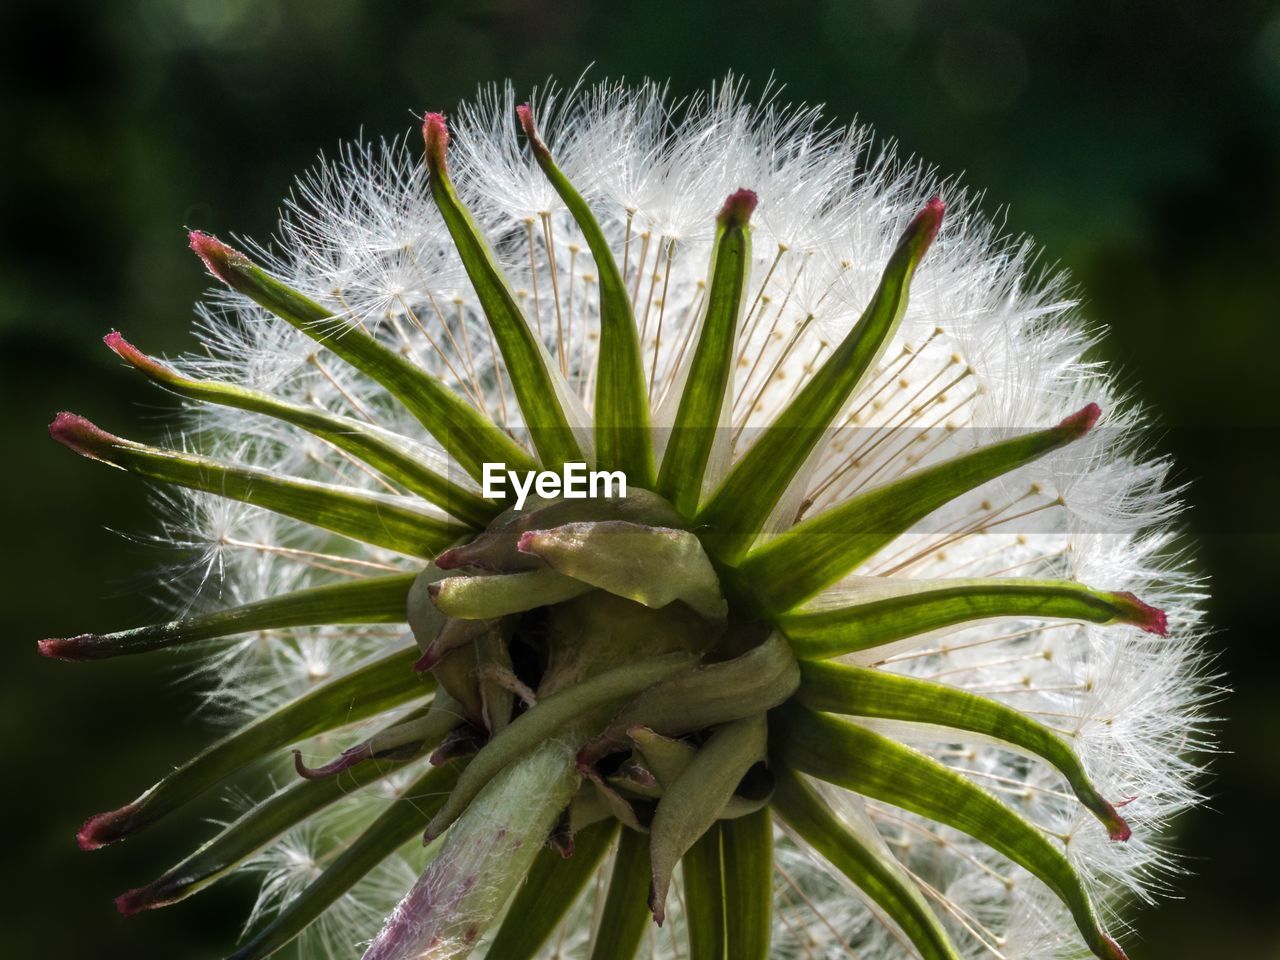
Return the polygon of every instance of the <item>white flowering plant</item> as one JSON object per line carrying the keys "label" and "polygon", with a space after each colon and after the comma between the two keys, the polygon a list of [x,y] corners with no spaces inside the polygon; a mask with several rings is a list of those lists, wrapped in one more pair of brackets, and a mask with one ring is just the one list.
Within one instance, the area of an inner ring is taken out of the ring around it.
{"label": "white flowering plant", "polygon": [[41,653],[64,661],[195,650],[208,711],[236,728],[122,808],[89,818],[77,837],[86,850],[127,838],[230,782],[251,797],[214,836],[158,879],[117,899],[125,915],[174,903],[239,870],[262,877],[238,960],[298,947],[306,957],[420,958],[632,957],[1122,958],[1123,906],[1161,891],[1176,863],[1160,843],[1167,819],[1192,803],[1209,698],[1197,583],[1175,545],[1176,491],[1141,442],[1142,412],[1119,396],[1060,278],[1036,273],[1031,244],[1000,237],[966,192],[871,137],[730,81],[682,102],[654,83],[549,89],[519,107],[510,88],[491,87],[452,118],[426,114],[423,152],[402,141],[354,145],[298,182],[273,245],[241,251],[198,231],[190,244],[222,286],[199,308],[198,351],[164,362],[110,332],[105,342],[122,360],[185,402],[175,442],[162,449],[119,437],[65,412],[49,428],[70,449],[157,483],[167,539],[196,558],[174,577],[175,620],[119,632],[42,640]]}

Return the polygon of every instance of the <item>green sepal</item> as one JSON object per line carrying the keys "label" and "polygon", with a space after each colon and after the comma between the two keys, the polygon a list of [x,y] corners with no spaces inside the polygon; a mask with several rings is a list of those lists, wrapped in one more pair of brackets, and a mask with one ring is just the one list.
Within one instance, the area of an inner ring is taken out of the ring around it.
{"label": "green sepal", "polygon": [[532,495],[521,510],[509,509],[501,514],[473,539],[447,550],[436,559],[443,569],[473,567],[492,572],[509,573],[541,568],[544,564],[537,557],[519,550],[522,535],[533,530],[543,530],[581,521],[621,520],[657,527],[683,528],[685,523],[667,501],[650,491],[629,485],[626,497],[607,499],[582,499],[536,500]]}
{"label": "green sepal", "polygon": [[309,780],[327,779],[373,760],[381,762],[394,762],[414,759],[429,746],[436,745],[459,724],[458,706],[447,693],[438,692],[429,706],[413,711],[400,721],[378,731],[369,737],[342,751],[335,759],[317,766],[310,766],[304,761],[301,750],[294,749],[295,769],[300,776]]}
{"label": "green sepal", "polygon": [[620,833],[604,905],[593,941],[589,960],[634,960],[650,916],[646,903],[650,872],[647,835],[624,827]]}
{"label": "green sepal", "polygon": [[139,351],[116,332],[105,337],[106,344],[118,355],[155,382],[185,398],[259,413],[301,428],[359,459],[392,480],[470,526],[483,526],[503,508],[429,467],[426,460],[430,452],[393,432],[354,418],[337,415],[317,407],[282,401],[269,394],[232,384],[190,378]]}
{"label": "green sepal", "polygon": [[941,222],[943,204],[935,198],[910,224],[886,266],[879,285],[856,325],[796,396],[736,462],[721,485],[698,514],[698,521],[715,531],[707,538],[719,560],[730,564],[742,556],[765,525],[770,514],[820,441],[874,366],[898,328],[907,306],[908,288],[917,266],[929,247]]}
{"label": "green sepal", "polygon": [[[660,735],[647,727],[637,726],[630,729],[630,736],[643,763],[640,767],[657,781],[656,797],[661,798],[686,772],[698,756],[698,748],[689,742]],[[749,781],[745,783],[749,795],[741,795],[736,788],[745,785],[740,781],[730,798],[715,812],[716,819],[729,820],[753,814],[763,808],[772,794],[772,776],[755,783]],[[618,778],[611,778],[612,783]]]}
{"label": "green sepal", "polygon": [[726,956],[736,960],[769,960],[773,917],[772,910],[773,878],[773,827],[770,810],[766,807],[739,818],[719,820],[724,883]]}
{"label": "green sepal", "polygon": [[501,621],[450,621],[461,624],[487,624],[488,628],[480,632],[473,640],[477,654],[477,681],[481,697],[482,711],[485,728],[491,736],[495,736],[508,726],[512,718],[515,696],[512,684],[501,682],[500,677],[515,680],[509,648],[509,631],[501,630]]}
{"label": "green sepal", "polygon": [[617,713],[603,732],[585,745],[579,756],[581,762],[594,763],[609,753],[626,746],[636,725],[641,725],[665,737],[675,737],[765,711],[782,703],[794,693],[800,681],[799,667],[785,639],[775,631],[763,642],[733,659],[701,665],[695,670],[649,688]]}
{"label": "green sepal", "polygon": [[1078,757],[1062,737],[1014,708],[954,687],[916,678],[831,662],[802,661],[800,665],[802,680],[795,699],[812,710],[882,719],[930,724],[976,733],[1047,760],[1064,776],[1081,802],[1107,827],[1111,840],[1124,841],[1131,835],[1127,823],[1093,785]]}
{"label": "green sepal", "polygon": [[512,900],[504,919],[488,949],[488,955],[503,960],[533,960],[581,894],[611,846],[618,827],[616,819],[591,825],[574,835],[572,855],[565,859],[557,850],[545,847],[539,852],[521,887]]}
{"label": "green sepal", "polygon": [[411,670],[417,651],[411,647],[391,653],[318,686],[288,704],[252,722],[205,749],[125,807],[90,818],[77,835],[82,849],[94,849],[133,834],[195,799],[231,775],[289,744],[363,720],[431,693],[435,685],[429,675],[416,674]]}
{"label": "green sepal", "polygon": [[206,234],[192,233],[191,245],[214,276],[316,341],[321,346],[383,386],[426,428],[474,480],[481,481],[484,462],[506,463],[512,470],[532,470],[537,466],[529,454],[485,416],[425,370],[372,335],[268,274],[245,256]]}
{"label": "green sepal", "polygon": [[609,244],[590,207],[559,168],[538,134],[528,105],[516,108],[537,162],[574,219],[585,240],[595,262],[599,285],[600,334],[594,407],[596,462],[601,469],[621,469],[635,487],[650,487],[654,481],[654,463],[650,432],[649,398],[644,376],[641,346],[625,282]]}
{"label": "green sepal", "polygon": [[[428,113],[423,127],[431,192],[474,289],[504,361],[530,435],[544,466],[555,469],[568,462],[590,461],[580,445],[561,402],[569,391],[558,371],[552,367],[544,347],[529,326],[504,275],[469,210],[458,195],[448,175],[445,154],[448,137],[442,116]],[[508,461],[508,469],[518,469]]]}
{"label": "green sepal", "polygon": [[459,761],[429,770],[404,789],[398,800],[393,803],[341,852],[316,880],[309,885],[279,913],[273,921],[255,934],[247,944],[230,956],[227,960],[262,960],[286,946],[366,875],[411,839],[442,803],[456,781],[464,762]]}
{"label": "green sepal", "polygon": [[619,520],[579,522],[542,530],[532,530],[520,536],[519,551],[536,556],[558,573],[657,610],[680,600],[706,619],[719,622],[727,617],[727,605],[719,587],[719,579],[698,538],[689,531],[638,524]]}
{"label": "green sepal", "polygon": [[445,618],[444,623],[426,646],[420,659],[416,665],[416,669],[430,669],[447,655],[455,650],[487,640],[498,631],[499,626],[504,622],[500,619],[474,620]]}
{"label": "green sepal", "polygon": [[935,510],[968,491],[1039,458],[1083,436],[1093,425],[1100,411],[1092,404],[1053,427],[994,443],[911,474],[851,498],[751,550],[740,563],[732,580],[743,603],[765,615],[786,612],[846,575]]}
{"label": "green sepal", "polygon": [[608,814],[616,819],[624,826],[635,832],[648,833],[648,820],[651,811],[647,811],[642,822],[639,806],[621,792],[612,781],[606,782],[592,769],[579,767],[584,779],[595,793],[595,800]]}
{"label": "green sepal", "polygon": [[649,906],[660,924],[665,914],[665,901],[675,867],[698,839],[714,825],[750,768],[764,759],[767,751],[767,726],[765,715],[761,713],[717,728],[694,756],[686,770],[665,789],[650,826],[650,850],[652,877]]}
{"label": "green sepal", "polygon": [[583,830],[612,817],[611,810],[597,789],[595,784],[592,780],[584,778],[570,803],[561,823],[571,838]]}
{"label": "green sepal", "polygon": [[508,574],[479,576],[460,575],[447,577],[429,585],[430,597],[439,611],[449,617],[468,620],[492,619],[565,601],[592,590],[592,585],[547,569]]}
{"label": "green sepal", "polygon": [[142,653],[236,634],[304,626],[347,624],[401,623],[405,621],[405,601],[415,574],[406,574],[365,578],[299,590],[212,613],[101,635],[90,634],[40,641],[40,650],[46,656],[66,660],[95,660]]}
{"label": "green sepal", "polygon": [[960,955],[917,887],[878,837],[860,836],[841,821],[816,792],[792,771],[775,765],[776,786],[772,806],[777,815],[811,848],[825,858],[897,924],[924,960],[960,960]]}
{"label": "green sepal", "polygon": [[[456,703],[459,714],[478,731],[483,731],[485,726],[484,704],[478,677],[478,657],[476,645],[472,642],[452,650],[444,655],[430,667],[430,673],[443,691]],[[465,746],[472,739],[470,731],[459,731],[462,741],[449,744],[450,748]]]}
{"label": "green sepal", "polygon": [[425,654],[449,619],[435,607],[431,594],[433,585],[446,576],[447,572],[439,569],[435,562],[428,562],[415,576],[406,595],[405,608],[405,618],[420,650]]}
{"label": "green sepal", "polygon": [[1092,953],[1103,960],[1125,960],[1125,953],[1102,929],[1085,886],[1062,850],[1052,844],[1039,829],[962,775],[912,749],[857,724],[790,703],[770,716],[776,730],[772,742],[778,759],[787,766],[966,833],[1021,866],[1043,881],[1067,906]]}
{"label": "green sepal", "polygon": [[482,748],[459,781],[445,805],[432,820],[427,831],[429,838],[439,836],[463,811],[484,786],[506,766],[526,754],[543,741],[558,734],[564,735],[567,727],[615,706],[645,688],[690,668],[697,661],[691,654],[676,652],[633,662],[598,674],[543,698],[533,707],[518,717]]}
{"label": "green sepal", "polygon": [[1162,615],[1130,594],[1101,591],[1071,581],[1004,578],[887,583],[879,578],[867,578],[848,592],[855,597],[864,583],[868,599],[843,605],[799,608],[776,619],[799,659],[822,659],[836,657],[944,628],[988,619],[1024,617],[1075,620],[1099,624],[1129,623],[1162,633]]}
{"label": "green sepal", "polygon": [[685,773],[697,754],[697,749],[692,743],[659,734],[647,727],[640,726],[630,729],[630,736],[646,769],[650,771],[660,785],[659,796]]}
{"label": "green sepal", "polygon": [[111,435],[78,416],[62,412],[50,426],[51,436],[81,455],[108,463],[150,480],[178,485],[261,507],[356,540],[417,557],[429,558],[469,529],[420,508],[408,498],[363,491],[315,481],[283,477],[266,470],[223,462],[196,454],[159,449]]}
{"label": "green sepal", "polygon": [[693,844],[681,860],[686,914],[686,929],[690,960],[735,960],[726,953],[725,933],[727,904],[725,894],[721,848],[721,825],[714,822]]}
{"label": "green sepal", "polygon": [[116,899],[117,908],[124,916],[176,903],[202,890],[226,876],[239,865],[290,829],[304,822],[329,806],[366,786],[386,778],[409,761],[385,760],[377,764],[359,764],[333,776],[320,779],[295,781],[251,808],[194,852],[151,883],[129,891]]}
{"label": "green sepal", "polygon": [[657,488],[685,517],[697,513],[706,470],[722,423],[732,383],[739,320],[751,263],[748,220],[757,200],[748,190],[732,194],[718,218],[710,269],[707,305],[658,475]]}

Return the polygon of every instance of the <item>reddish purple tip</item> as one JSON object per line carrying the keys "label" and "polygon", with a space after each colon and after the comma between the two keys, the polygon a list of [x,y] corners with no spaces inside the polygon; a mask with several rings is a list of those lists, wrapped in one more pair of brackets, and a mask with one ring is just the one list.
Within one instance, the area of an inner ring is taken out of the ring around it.
{"label": "reddish purple tip", "polygon": [[51,438],[83,456],[102,460],[106,451],[124,441],[102,430],[84,417],[66,411],[58,413],[48,428]]}
{"label": "reddish purple tip", "polygon": [[537,135],[530,105],[526,103],[516,107],[516,111],[520,124],[528,137],[535,138]]}
{"label": "reddish purple tip", "polygon": [[431,670],[442,658],[440,654],[435,650],[429,647],[422,655],[412,666],[413,671],[419,673],[425,672]]}
{"label": "reddish purple tip", "polygon": [[533,530],[522,533],[517,542],[517,551],[523,554],[537,555],[536,542],[537,536],[544,531]]}
{"label": "reddish purple tip", "polygon": [[1057,429],[1066,432],[1074,439],[1082,437],[1090,431],[1101,416],[1102,410],[1096,403],[1090,403],[1079,411],[1069,416],[1058,424]]}
{"label": "reddish purple tip", "polygon": [[131,917],[141,912],[165,905],[166,901],[156,900],[151,894],[148,887],[140,887],[129,890],[115,898],[115,905],[118,912],[125,917]]}
{"label": "reddish purple tip", "polygon": [[77,841],[81,850],[88,851],[96,850],[106,845],[123,839],[133,831],[132,819],[135,812],[135,804],[129,804],[124,807],[90,817],[83,825],[77,834]]}
{"label": "reddish purple tip", "polygon": [[523,131],[530,142],[531,148],[537,156],[549,156],[549,151],[544,142],[538,134],[530,105],[527,103],[517,106],[516,112]]}
{"label": "reddish purple tip", "polygon": [[440,569],[449,570],[467,566],[465,549],[459,547],[455,547],[446,550],[435,558],[434,563]]}
{"label": "reddish purple tip", "polygon": [[315,767],[306,766],[298,749],[293,751],[295,769],[300,777],[310,780],[320,780],[336,775],[373,756],[372,748],[367,744],[362,744],[345,751],[331,762]]}
{"label": "reddish purple tip", "polygon": [[144,895],[146,888],[134,888],[116,897],[115,904],[117,910],[123,917],[129,917],[145,910],[150,906]]}
{"label": "reddish purple tip", "polygon": [[665,904],[659,900],[653,883],[651,880],[648,896],[648,905],[653,916],[654,921],[659,928],[663,925],[665,918]]}
{"label": "reddish purple tip", "polygon": [[1161,637],[1166,637],[1168,633],[1168,619],[1165,612],[1142,601],[1132,593],[1128,592],[1115,593],[1116,600],[1126,607],[1126,621],[1139,627],[1143,630]]}
{"label": "reddish purple tip", "polygon": [[1117,942],[1109,936],[1102,934],[1101,937],[1103,944],[1110,953],[1109,960],[1129,960],[1127,953],[1123,950]]}
{"label": "reddish purple tip", "polygon": [[626,778],[647,788],[660,788],[660,783],[652,772],[635,762],[625,763],[619,770]]}
{"label": "reddish purple tip", "polygon": [[224,283],[231,284],[232,279],[229,267],[237,261],[245,261],[244,256],[212,235],[197,231],[189,231],[189,248],[198,255],[211,275]]}
{"label": "reddish purple tip", "polygon": [[907,233],[908,238],[920,246],[920,256],[932,244],[942,224],[946,209],[946,205],[940,198],[935,196],[927,202],[921,212],[917,214],[908,228]]}
{"label": "reddish purple tip", "polygon": [[423,133],[428,168],[434,172],[446,169],[446,154],[449,142],[449,135],[444,115],[440,113],[427,113],[424,118]]}
{"label": "reddish purple tip", "polygon": [[717,218],[718,222],[726,228],[741,228],[746,226],[758,203],[758,196],[753,190],[741,188],[728,196]]}
{"label": "reddish purple tip", "polygon": [[1132,830],[1128,823],[1117,811],[1116,806],[1102,799],[1101,802],[1102,810],[1098,812],[1105,814],[1105,822],[1110,840],[1114,842],[1126,842],[1132,837]]}
{"label": "reddish purple tip", "polygon": [[174,371],[144,353],[130,343],[117,331],[112,331],[103,338],[104,344],[123,360],[145,374],[153,378],[170,379],[174,376]]}
{"label": "reddish purple tip", "polygon": [[90,642],[95,639],[95,635],[88,634],[67,638],[51,638],[38,641],[38,649],[41,655],[48,658],[71,662],[78,662],[94,659],[86,650],[92,648]]}

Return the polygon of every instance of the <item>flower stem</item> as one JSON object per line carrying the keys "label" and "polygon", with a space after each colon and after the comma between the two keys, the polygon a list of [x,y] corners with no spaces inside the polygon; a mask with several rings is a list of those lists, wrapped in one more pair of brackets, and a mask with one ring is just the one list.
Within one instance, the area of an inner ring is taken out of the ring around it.
{"label": "flower stem", "polygon": [[539,850],[581,781],[574,760],[578,744],[574,735],[548,740],[496,776],[445,834],[439,851],[407,896],[401,901],[362,960],[442,960],[466,957],[501,910],[521,879],[527,874]]}

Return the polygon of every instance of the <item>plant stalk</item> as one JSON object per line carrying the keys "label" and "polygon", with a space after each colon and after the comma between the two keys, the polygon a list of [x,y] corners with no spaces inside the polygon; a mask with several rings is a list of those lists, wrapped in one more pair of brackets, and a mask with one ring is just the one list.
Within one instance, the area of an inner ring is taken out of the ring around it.
{"label": "plant stalk", "polygon": [[409,893],[396,908],[362,960],[452,960],[468,956],[531,867],[536,856],[581,782],[574,760],[578,744],[572,735],[546,741],[520,760],[512,763],[491,781],[441,839],[440,849]]}

